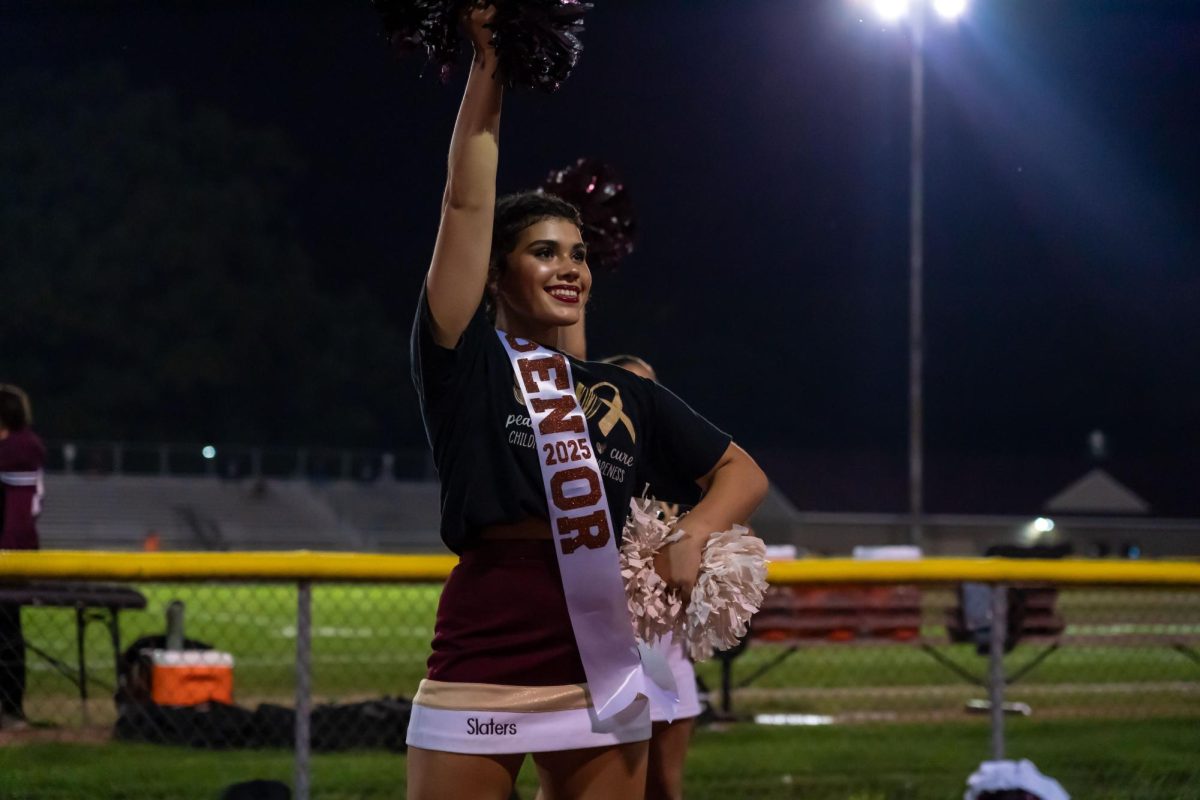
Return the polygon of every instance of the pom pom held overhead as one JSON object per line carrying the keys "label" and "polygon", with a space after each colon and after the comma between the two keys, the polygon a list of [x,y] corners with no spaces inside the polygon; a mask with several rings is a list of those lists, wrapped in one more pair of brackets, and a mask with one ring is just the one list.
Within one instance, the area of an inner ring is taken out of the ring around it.
{"label": "pom pom held overhead", "polygon": [[[489,26],[492,32],[492,44],[499,58],[500,76],[507,86],[515,88],[535,88],[548,92],[557,91],[573,70],[583,49],[579,36],[583,30],[583,15],[592,9],[592,4],[581,0],[495,0],[496,14]],[[420,53],[446,80],[461,56],[459,20],[468,9],[482,5],[478,0],[372,0],[372,4],[382,17],[385,34],[395,49],[403,55]]]}
{"label": "pom pom held overhead", "polygon": [[465,3],[460,0],[372,0],[372,5],[381,16],[386,37],[397,52],[403,55],[418,53],[424,55],[427,63],[435,67],[443,81],[447,80],[459,56],[460,44],[458,29],[459,14]]}
{"label": "pom pom held overhead", "polygon": [[493,31],[493,44],[500,58],[501,72],[508,87],[534,88],[550,93],[557,91],[573,70],[583,49],[579,36],[583,30],[583,15],[592,9],[592,4],[578,0],[499,0],[495,3],[497,12],[491,27]]}

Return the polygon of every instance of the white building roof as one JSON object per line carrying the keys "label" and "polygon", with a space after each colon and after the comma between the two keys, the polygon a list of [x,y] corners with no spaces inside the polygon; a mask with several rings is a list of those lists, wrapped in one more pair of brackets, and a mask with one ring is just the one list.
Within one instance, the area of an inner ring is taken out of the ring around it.
{"label": "white building roof", "polygon": [[1130,489],[1119,482],[1103,469],[1095,468],[1062,490],[1046,503],[1045,509],[1052,512],[1118,514],[1145,514],[1150,512],[1150,505]]}

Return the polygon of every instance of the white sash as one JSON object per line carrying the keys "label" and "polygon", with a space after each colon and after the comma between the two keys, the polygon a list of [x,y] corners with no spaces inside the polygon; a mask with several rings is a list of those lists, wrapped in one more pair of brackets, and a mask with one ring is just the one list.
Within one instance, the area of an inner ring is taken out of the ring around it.
{"label": "white sash", "polygon": [[576,397],[570,364],[566,358],[531,341],[520,339],[496,330],[509,357],[532,422],[556,552],[571,622],[597,717],[605,721],[627,708],[642,694],[650,698],[628,609],[618,555],[618,541],[622,528],[613,524],[584,414]]}
{"label": "white sash", "polygon": [[0,472],[0,484],[16,487],[34,487],[38,486],[41,480],[42,473],[39,469],[38,471],[22,471]]}
{"label": "white sash", "polygon": [[42,470],[22,471],[0,472],[0,485],[16,487],[35,487],[35,492],[32,504],[32,516],[36,517],[40,515],[42,499],[44,495],[44,474]]}

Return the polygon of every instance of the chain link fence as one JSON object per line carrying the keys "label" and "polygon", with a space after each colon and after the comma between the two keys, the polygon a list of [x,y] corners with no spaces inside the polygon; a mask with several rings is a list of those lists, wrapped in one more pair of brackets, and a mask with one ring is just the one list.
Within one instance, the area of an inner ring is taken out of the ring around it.
{"label": "chain link fence", "polygon": [[[219,767],[231,751],[265,754],[276,774],[294,759],[303,763],[288,778],[300,797],[403,796],[403,738],[410,698],[424,674],[439,593],[439,583],[248,582],[112,583],[5,580],[0,590],[10,644],[18,607],[24,652],[0,648],[0,674],[10,695],[21,670],[25,676],[20,725],[8,713],[0,733],[0,765],[44,746],[87,743],[91,759],[114,762],[160,752],[166,760],[210,755],[210,784],[203,792],[160,796],[215,797],[228,773]],[[689,797],[737,788],[756,796],[794,796],[783,776],[768,790],[756,783],[755,772],[785,775],[822,728],[868,738],[890,730],[896,752],[948,730],[965,730],[974,764],[995,752],[997,719],[1016,750],[1033,724],[1084,722],[1090,726],[1186,722],[1200,730],[1200,589],[1010,583],[1004,587],[1005,623],[994,627],[995,587],[968,582],[936,585],[776,585],[744,646],[696,669],[709,705],[695,747],[735,748],[737,737],[775,731],[755,753],[754,769],[710,758],[689,773]],[[334,767],[309,769],[307,745],[318,761],[325,753],[366,753],[384,789],[358,788]],[[0,797],[75,797],[36,793],[37,776],[7,791],[0,768]],[[1071,754],[1072,736],[1063,732],[1057,746]],[[80,797],[125,796],[98,791]],[[992,660],[993,643],[1006,650]],[[1190,786],[1200,797],[1200,776]]]}
{"label": "chain link fence", "polygon": [[[879,586],[839,587],[775,586],[744,650],[725,662],[702,665],[698,672],[713,686],[729,685],[728,705],[738,714],[798,713],[816,715],[831,722],[927,722],[956,719],[986,709],[990,645],[986,585],[968,583],[957,587]],[[1060,588],[1038,585],[1009,587],[1009,624],[1005,632],[1006,699],[1012,713],[1048,718],[1140,717],[1182,712],[1200,716],[1200,591],[1144,588]],[[971,608],[978,587],[983,590],[977,610]]]}

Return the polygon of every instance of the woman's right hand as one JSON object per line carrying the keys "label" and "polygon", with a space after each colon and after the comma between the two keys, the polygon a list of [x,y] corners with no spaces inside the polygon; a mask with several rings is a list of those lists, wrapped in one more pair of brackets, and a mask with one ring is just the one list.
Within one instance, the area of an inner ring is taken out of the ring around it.
{"label": "woman's right hand", "polygon": [[492,22],[496,13],[496,7],[490,3],[470,5],[464,15],[464,26],[474,47],[476,60],[482,59],[491,47],[492,31],[486,26]]}
{"label": "woman's right hand", "polygon": [[471,3],[461,18],[462,31],[471,38],[476,49],[450,145],[446,188],[443,196],[441,222],[426,282],[434,341],[444,348],[454,348],[478,311],[487,285],[495,204],[503,83],[497,78],[498,62],[495,49],[490,45],[491,33],[485,26],[494,18],[495,10],[490,0]]}

